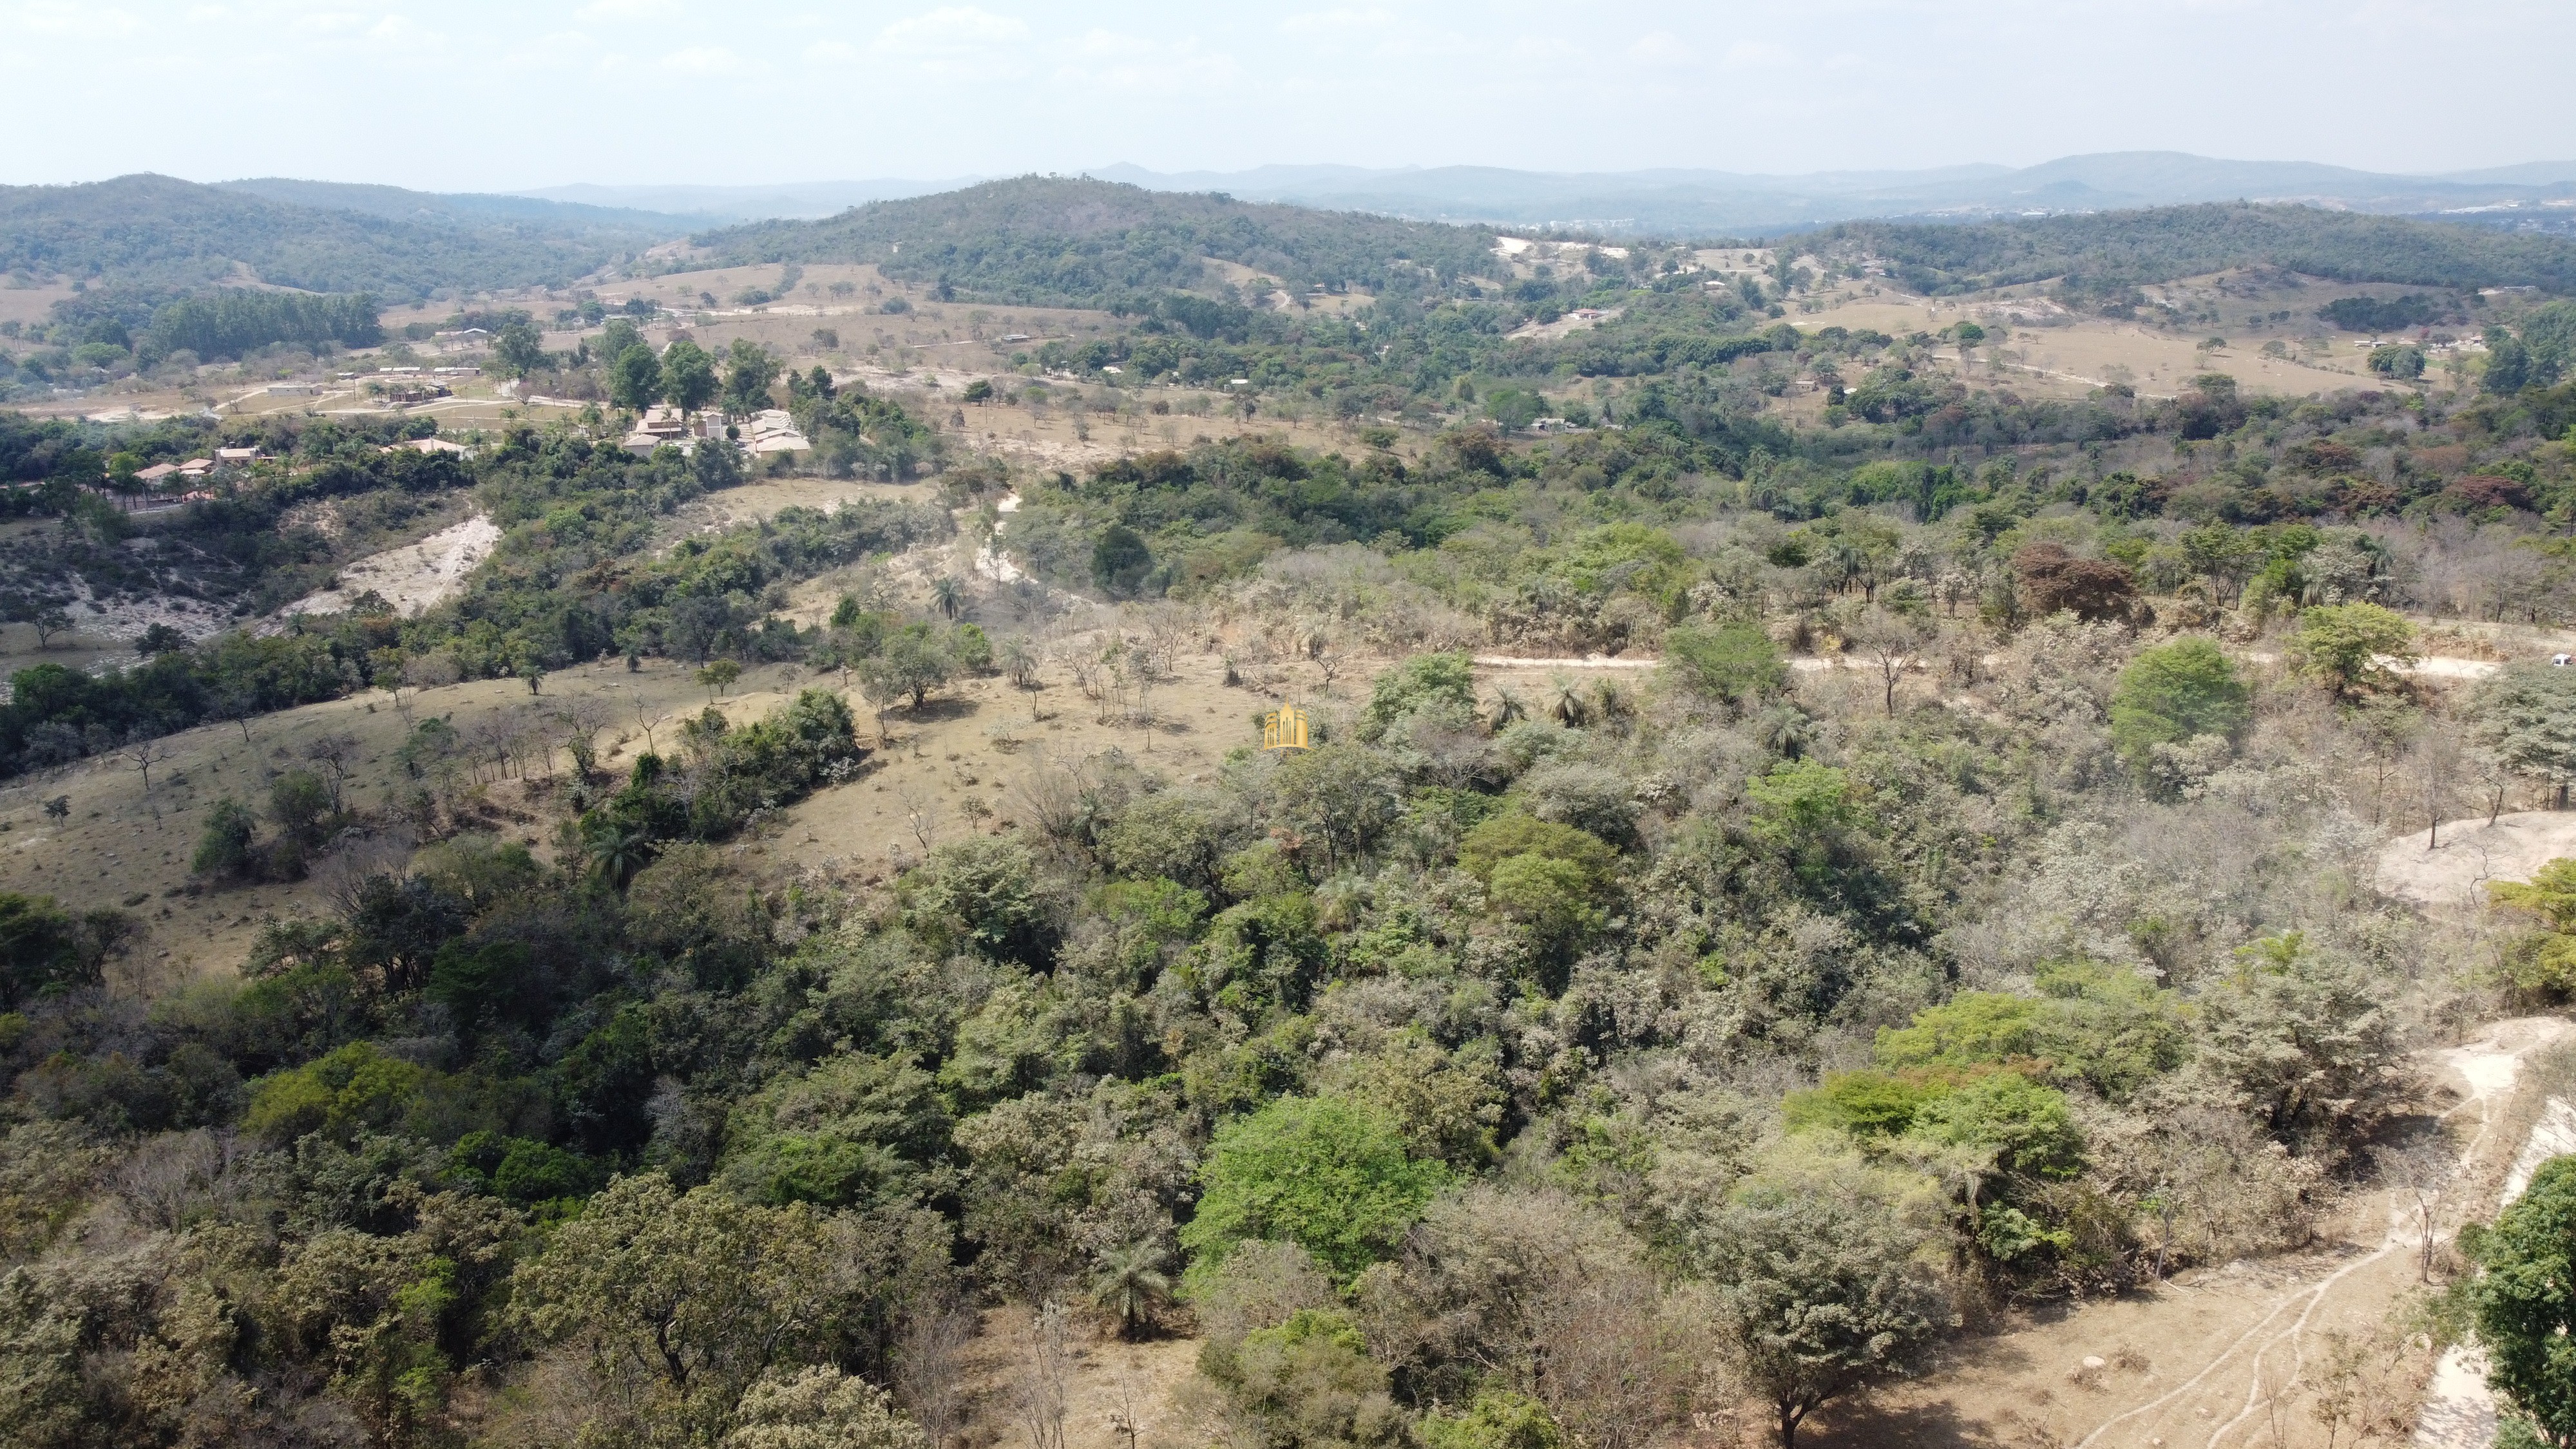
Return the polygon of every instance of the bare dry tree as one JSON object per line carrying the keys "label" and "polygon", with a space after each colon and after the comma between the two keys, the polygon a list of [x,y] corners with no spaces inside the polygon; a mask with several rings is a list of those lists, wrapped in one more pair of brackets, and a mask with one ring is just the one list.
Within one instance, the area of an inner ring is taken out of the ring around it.
{"label": "bare dry tree", "polygon": [[1190,639],[1198,633],[1196,612],[1189,607],[1166,600],[1155,603],[1141,611],[1141,638],[1158,678],[1169,678],[1175,673],[1178,655]]}
{"label": "bare dry tree", "polygon": [[396,877],[403,874],[417,842],[407,829],[397,828],[346,831],[338,845],[321,860],[312,873],[333,907],[343,918],[355,917],[363,905],[367,882],[378,877]]}
{"label": "bare dry tree", "polygon": [[139,731],[129,734],[119,751],[120,756],[140,772],[145,796],[149,798],[151,787],[151,770],[156,765],[165,762],[172,757],[171,748],[165,740],[147,736]]}
{"label": "bare dry tree", "polygon": [[1323,692],[1330,693],[1336,679],[1347,663],[1347,655],[1333,630],[1319,629],[1309,635],[1307,645],[1308,657],[1317,667],[1321,676]]}
{"label": "bare dry tree", "polygon": [[937,831],[936,800],[910,786],[900,784],[893,787],[893,792],[904,810],[907,826],[925,853],[932,851]]}
{"label": "bare dry tree", "polygon": [[609,724],[611,717],[609,704],[594,693],[562,698],[552,713],[552,718],[564,728],[565,746],[579,772],[586,776],[594,771],[597,761],[597,737]]}
{"label": "bare dry tree", "polygon": [[2385,1181],[2413,1208],[2419,1240],[2419,1274],[2421,1282],[2432,1283],[2441,1208],[2459,1170],[2457,1161],[2437,1133],[2426,1133],[2402,1144],[2378,1148],[2372,1154]]}
{"label": "bare dry tree", "polygon": [[1062,1304],[1050,1299],[1033,1311],[1028,1334],[1011,1389],[1012,1407],[1029,1437],[1030,1449],[1064,1449],[1064,1421],[1067,1405],[1066,1378],[1070,1355],[1068,1315]]}
{"label": "bare dry tree", "polygon": [[655,744],[654,732],[657,727],[667,722],[670,716],[668,711],[655,709],[639,696],[632,703],[638,726],[645,736],[648,753],[659,754]]}
{"label": "bare dry tree", "polygon": [[301,758],[322,768],[330,793],[334,813],[343,812],[345,784],[361,754],[359,744],[353,735],[334,732],[321,735],[307,741],[299,752]]}
{"label": "bare dry tree", "polygon": [[1893,717],[1895,688],[1905,672],[1914,666],[1930,635],[1923,622],[1891,610],[1871,609],[1852,632],[1851,641],[1873,665],[1881,677],[1884,715]]}
{"label": "bare dry tree", "polygon": [[949,1297],[916,1310],[907,1320],[895,1352],[894,1387],[899,1400],[925,1434],[928,1449],[944,1449],[965,1423],[963,1355],[978,1326],[970,1307]]}
{"label": "bare dry tree", "polygon": [[2449,807],[2466,754],[2458,735],[2449,728],[2428,729],[2414,750],[2411,773],[2420,811],[2428,823],[2427,853],[2438,847],[2438,831],[2441,817]]}
{"label": "bare dry tree", "polygon": [[1077,769],[1064,767],[1041,750],[1035,752],[1031,769],[1014,785],[1013,792],[1021,817],[1054,841],[1071,841],[1080,833],[1090,784]]}

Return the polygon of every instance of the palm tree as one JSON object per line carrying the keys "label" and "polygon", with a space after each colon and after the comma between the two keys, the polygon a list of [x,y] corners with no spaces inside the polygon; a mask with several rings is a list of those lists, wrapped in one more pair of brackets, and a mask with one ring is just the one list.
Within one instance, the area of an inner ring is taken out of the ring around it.
{"label": "palm tree", "polygon": [[1499,732],[1510,724],[1527,717],[1527,709],[1523,701],[1509,689],[1498,685],[1493,699],[1486,707],[1486,722],[1491,730]]}
{"label": "palm tree", "polygon": [[1163,1267],[1169,1259],[1162,1245],[1148,1238],[1101,1255],[1092,1287],[1094,1305],[1118,1317],[1122,1336],[1133,1337],[1151,1326],[1156,1309],[1172,1297],[1173,1286]]}
{"label": "palm tree", "polygon": [[620,891],[650,861],[651,837],[641,826],[609,822],[594,831],[587,845],[598,878]]}
{"label": "palm tree", "polygon": [[1560,675],[1551,681],[1551,698],[1549,713],[1562,725],[1570,728],[1581,726],[1589,717],[1590,709],[1582,697],[1579,686],[1571,679]]}
{"label": "palm tree", "polygon": [[942,615],[953,620],[961,613],[965,598],[963,586],[956,577],[943,575],[933,581],[931,589],[932,601]]}

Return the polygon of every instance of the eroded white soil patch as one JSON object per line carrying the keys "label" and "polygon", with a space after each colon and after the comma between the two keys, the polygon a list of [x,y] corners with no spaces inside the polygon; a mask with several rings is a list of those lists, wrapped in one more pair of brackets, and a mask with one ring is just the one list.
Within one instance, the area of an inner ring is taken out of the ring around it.
{"label": "eroded white soil patch", "polygon": [[477,515],[411,543],[357,560],[339,570],[339,586],[307,596],[281,609],[279,617],[346,612],[362,596],[372,591],[393,606],[397,614],[409,617],[454,596],[469,573],[490,555],[502,532],[485,514]]}

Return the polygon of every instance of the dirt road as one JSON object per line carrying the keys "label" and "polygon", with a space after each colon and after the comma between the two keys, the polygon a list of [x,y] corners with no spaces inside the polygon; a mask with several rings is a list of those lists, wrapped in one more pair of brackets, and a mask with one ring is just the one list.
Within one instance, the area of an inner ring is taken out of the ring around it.
{"label": "dirt road", "polygon": [[[2392,1305],[2417,1285],[2422,1238],[2411,1200],[2376,1191],[2358,1200],[2314,1251],[2199,1270],[2121,1298],[2039,1312],[2021,1326],[1970,1343],[1938,1374],[1833,1417],[1812,1438],[1827,1446],[2045,1444],[2081,1449],[2161,1449],[2325,1445],[2326,1433],[2310,1414],[2315,1366],[2332,1333],[2360,1334],[2384,1322]],[[2498,1021],[2476,1043],[2425,1054],[2420,1065],[2459,1102],[2447,1113],[2463,1127],[2461,1184],[2495,1184],[2527,1145],[2500,1140],[2524,1062],[2530,1054],[2576,1033],[2576,1027],[2554,1017]],[[2425,1415],[2427,1449],[2475,1449],[2491,1437],[2493,1420],[2472,1360],[2445,1359]],[[2462,1221],[2489,1216],[2496,1201],[2491,1189],[2456,1196],[2440,1215],[2436,1233],[2446,1238]],[[2576,1109],[2566,1121],[2576,1138]]]}

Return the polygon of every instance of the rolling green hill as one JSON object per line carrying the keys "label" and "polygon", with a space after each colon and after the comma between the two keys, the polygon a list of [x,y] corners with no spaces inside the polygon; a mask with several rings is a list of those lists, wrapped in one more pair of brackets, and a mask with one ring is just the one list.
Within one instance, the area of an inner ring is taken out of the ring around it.
{"label": "rolling green hill", "polygon": [[86,185],[0,188],[0,271],[68,275],[98,285],[175,291],[246,280],[321,292],[367,292],[393,302],[422,298],[439,289],[469,290],[566,282],[648,243],[643,236],[497,217],[479,222],[459,214],[424,222],[302,204],[145,173]]}
{"label": "rolling green hill", "polygon": [[2233,267],[2264,265],[2336,280],[2461,288],[2528,284],[2554,293],[2576,293],[2576,240],[2299,206],[2211,204],[1958,225],[1861,222],[1838,225],[1813,234],[1836,251],[1872,254],[1895,263],[1898,280],[1914,291],[1952,293],[2066,277],[2080,289],[2103,290],[2161,282]]}
{"label": "rolling green hill", "polygon": [[704,218],[684,218],[651,211],[495,193],[430,193],[386,185],[326,182],[264,176],[216,183],[217,189],[253,195],[295,206],[355,212],[395,220],[481,229],[506,226],[631,242],[675,238],[704,223]]}
{"label": "rolling green hill", "polygon": [[1488,262],[1494,234],[1487,228],[1406,221],[1377,215],[1243,203],[1218,193],[1163,193],[1085,178],[1026,176],[930,196],[873,203],[821,221],[772,221],[716,231],[695,238],[726,263],[868,261],[900,280],[947,284],[965,296],[1023,304],[1100,305],[1160,290],[1212,290],[1221,279],[1202,259],[1211,257],[1276,275],[1294,287],[1357,288],[1381,295],[1447,291]]}

